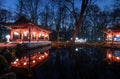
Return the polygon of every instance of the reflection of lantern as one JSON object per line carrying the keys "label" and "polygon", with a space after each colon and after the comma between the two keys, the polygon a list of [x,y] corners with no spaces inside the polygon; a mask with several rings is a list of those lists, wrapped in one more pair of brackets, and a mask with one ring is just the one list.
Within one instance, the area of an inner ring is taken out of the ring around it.
{"label": "reflection of lantern", "polygon": [[23,65],[26,65],[27,63],[25,61]]}
{"label": "reflection of lantern", "polygon": [[108,57],[111,58],[113,56],[110,54],[108,54]]}
{"label": "reflection of lantern", "polygon": [[35,60],[31,61],[34,63],[35,63]]}
{"label": "reflection of lantern", "polygon": [[118,57],[115,58],[118,60],[120,59],[119,57]]}
{"label": "reflection of lantern", "polygon": [[48,55],[45,51],[44,55],[45,53],[45,56],[49,56]]}
{"label": "reflection of lantern", "polygon": [[38,58],[41,59],[41,57]]}
{"label": "reflection of lantern", "polygon": [[40,56],[43,58],[44,58],[44,55]]}
{"label": "reflection of lantern", "polygon": [[[48,53],[44,52],[45,53],[41,55],[39,51],[38,53],[30,56],[31,60],[30,63],[31,61],[30,65],[32,65],[29,67],[34,67],[37,63],[41,62],[47,58],[48,57]],[[11,66],[21,68],[27,68],[28,66],[26,65],[29,65],[28,61],[29,63],[28,57],[24,56],[26,57],[22,57],[21,59],[17,59],[13,62],[11,62]]]}
{"label": "reflection of lantern", "polygon": [[14,64],[18,63],[16,62],[15,60]]}
{"label": "reflection of lantern", "polygon": [[19,59],[16,59],[16,61],[19,61]]}

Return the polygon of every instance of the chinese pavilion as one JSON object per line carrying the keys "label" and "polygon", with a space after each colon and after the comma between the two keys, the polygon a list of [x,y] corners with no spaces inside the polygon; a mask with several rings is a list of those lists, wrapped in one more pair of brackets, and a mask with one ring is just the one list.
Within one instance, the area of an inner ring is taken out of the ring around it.
{"label": "chinese pavilion", "polygon": [[105,29],[106,37],[106,42],[109,43],[115,43],[113,44],[118,43],[116,44],[120,43],[120,24],[115,24],[114,26],[109,28],[106,30]]}
{"label": "chinese pavilion", "polygon": [[42,26],[37,25],[34,23],[26,19],[25,17],[21,16],[16,22],[12,23],[0,23],[0,24],[5,26],[6,27],[10,29],[10,41],[22,41],[20,42],[29,41],[44,41],[49,40],[49,35],[51,32],[51,31],[47,29],[42,27]]}

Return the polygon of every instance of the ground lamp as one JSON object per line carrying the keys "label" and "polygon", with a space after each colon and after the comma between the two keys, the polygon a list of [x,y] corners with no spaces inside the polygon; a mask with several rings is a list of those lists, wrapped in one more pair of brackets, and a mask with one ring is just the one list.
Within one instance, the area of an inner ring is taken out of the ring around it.
{"label": "ground lamp", "polygon": [[7,42],[10,42],[10,35],[6,35]]}

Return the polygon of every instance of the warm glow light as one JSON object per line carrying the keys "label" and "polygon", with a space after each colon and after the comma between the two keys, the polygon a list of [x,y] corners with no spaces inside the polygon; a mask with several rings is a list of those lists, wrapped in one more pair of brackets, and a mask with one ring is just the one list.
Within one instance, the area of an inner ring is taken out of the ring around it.
{"label": "warm glow light", "polygon": [[119,57],[118,57],[115,58],[118,60],[120,59]]}
{"label": "warm glow light", "polygon": [[41,59],[41,57],[38,58]]}
{"label": "warm glow light", "polygon": [[24,61],[23,65],[27,65],[26,61],[25,63]]}
{"label": "warm glow light", "polygon": [[40,56],[43,58],[44,58],[44,55]]}
{"label": "warm glow light", "polygon": [[44,36],[44,34],[41,35]]}
{"label": "warm glow light", "polygon": [[37,33],[33,32],[34,35]]}
{"label": "warm glow light", "polygon": [[34,38],[36,34],[34,31],[33,34]]}
{"label": "warm glow light", "polygon": [[[36,53],[38,54],[34,54],[30,56],[30,60],[31,58],[30,63],[31,61],[30,66],[31,68],[35,66],[37,64],[43,61],[47,58],[48,54],[49,53],[44,52],[44,54],[40,54],[40,52]],[[29,58],[25,56],[20,59],[16,59],[15,61],[11,62],[11,66],[19,68],[27,68],[27,67],[29,60],[28,61]],[[41,59],[42,59],[42,60],[41,61]]]}
{"label": "warm glow light", "polygon": [[45,51],[44,55],[45,53],[45,56],[49,56],[48,55]]}
{"label": "warm glow light", "polygon": [[48,37],[48,35],[45,35],[45,37]]}
{"label": "warm glow light", "polygon": [[42,34],[39,34],[39,38],[41,35]]}
{"label": "warm glow light", "polygon": [[27,32],[24,32],[24,35],[27,36]]}
{"label": "warm glow light", "polygon": [[108,37],[112,37],[110,34]]}
{"label": "warm glow light", "polygon": [[14,60],[17,61],[19,61],[19,59]]}
{"label": "warm glow light", "polygon": [[34,63],[35,63],[35,60],[31,61]]}
{"label": "warm glow light", "polygon": [[120,35],[116,35],[116,37],[119,37]]}
{"label": "warm glow light", "polygon": [[18,32],[14,32],[15,35],[19,35],[19,33]]}
{"label": "warm glow light", "polygon": [[110,58],[113,56],[110,54],[107,56]]}
{"label": "warm glow light", "polygon": [[14,64],[18,63],[16,62],[15,60]]}

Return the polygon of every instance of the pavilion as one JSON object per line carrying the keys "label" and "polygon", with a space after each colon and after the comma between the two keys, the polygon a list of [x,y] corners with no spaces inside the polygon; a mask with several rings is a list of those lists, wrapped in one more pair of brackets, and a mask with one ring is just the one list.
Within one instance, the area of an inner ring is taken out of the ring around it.
{"label": "pavilion", "polygon": [[118,44],[120,44],[120,24],[118,23],[116,24],[114,24],[114,26],[109,28],[104,31],[106,34],[106,35],[105,39],[107,43]]}
{"label": "pavilion", "polygon": [[32,22],[26,19],[25,17],[21,16],[20,18],[13,23],[0,23],[0,24],[5,26],[6,27],[10,29],[10,41],[22,42],[29,41],[48,41],[49,39],[49,35],[51,32],[51,30],[47,29]]}

